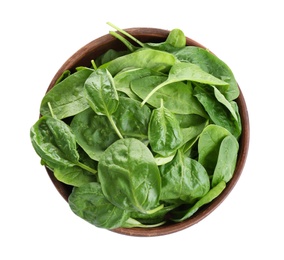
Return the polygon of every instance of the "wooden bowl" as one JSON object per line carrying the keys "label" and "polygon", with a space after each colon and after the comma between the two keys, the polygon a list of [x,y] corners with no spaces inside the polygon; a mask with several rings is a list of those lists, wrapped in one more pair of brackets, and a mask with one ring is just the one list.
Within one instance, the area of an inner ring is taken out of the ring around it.
{"label": "wooden bowl", "polygon": [[[239,111],[242,122],[242,134],[239,140],[240,147],[235,172],[232,178],[223,192],[215,200],[199,209],[191,218],[179,223],[170,223],[159,227],[151,228],[118,228],[111,231],[113,231],[121,234],[133,236],[143,236],[147,237],[164,235],[180,231],[197,223],[206,217],[220,205],[232,190],[239,179],[245,164],[247,156],[249,144],[249,119],[245,100],[240,89],[240,94],[236,101],[239,107]],[[47,90],[48,91],[53,87],[57,79],[64,71],[68,69],[72,71],[79,66],[91,66],[90,61],[104,53],[111,48],[117,50],[124,50],[125,46],[118,40],[111,35],[107,34],[90,42],[81,48],[66,61],[57,72],[51,82]],[[160,42],[165,40],[169,34],[168,30],[153,28],[131,28],[125,30],[142,42]],[[47,171],[53,183],[58,191],[65,200],[68,201],[68,197],[72,191],[72,187],[60,182],[54,177],[53,172],[46,168]],[[197,46],[204,48],[201,44],[187,37],[186,41],[187,45]]]}

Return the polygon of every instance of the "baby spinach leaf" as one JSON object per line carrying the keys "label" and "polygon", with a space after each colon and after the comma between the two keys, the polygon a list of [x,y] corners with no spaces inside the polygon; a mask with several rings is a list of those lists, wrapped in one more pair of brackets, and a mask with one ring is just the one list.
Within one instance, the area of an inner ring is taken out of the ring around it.
{"label": "baby spinach leaf", "polygon": [[113,128],[116,132],[119,137],[123,138],[119,130],[115,124],[113,120],[112,115],[116,110],[118,106],[119,102],[119,98],[115,87],[113,79],[110,73],[105,69],[98,69],[91,74],[85,82],[84,88],[85,90],[85,95],[88,102],[91,108],[99,115],[105,115],[109,120]]}
{"label": "baby spinach leaf", "polygon": [[52,117],[46,116],[42,116],[32,127],[30,131],[30,135],[32,144],[35,150],[45,163],[51,169],[78,166],[92,173],[96,173],[96,170],[93,169],[84,164],[79,161],[79,155],[77,150],[76,139],[69,126],[61,120]]}
{"label": "baby spinach leaf", "polygon": [[213,186],[217,185],[220,181],[224,181],[227,183],[232,177],[233,176],[236,165],[237,157],[238,156],[239,144],[235,137],[231,135],[229,135],[224,138],[221,143],[219,150],[218,158],[217,163],[214,170],[212,181],[212,186]]}
{"label": "baby spinach leaf", "polygon": [[[160,107],[160,102],[163,98],[164,107],[174,113],[181,114],[197,114],[207,118],[207,115],[203,107],[193,95],[193,90],[190,82],[186,83],[182,82],[174,82],[176,83],[169,84],[158,90],[150,97],[147,103],[156,108]],[[130,86],[132,91],[138,96],[142,99],[145,99],[150,92],[158,85],[162,83],[167,79],[166,76],[150,75],[137,80],[133,80]]]}
{"label": "baby spinach leaf", "polygon": [[182,30],[176,28],[170,31],[166,41],[157,43],[144,43],[143,46],[145,48],[150,48],[158,50],[165,51],[171,53],[173,53],[186,45],[186,38]]}
{"label": "baby spinach leaf", "polygon": [[174,158],[171,162],[161,166],[160,169],[162,186],[160,200],[165,201],[172,201],[177,202],[181,201],[184,203],[191,203],[197,199],[205,195],[209,191],[210,187],[210,182],[209,177],[204,167],[199,163],[195,160],[184,156],[184,154],[179,150]]}
{"label": "baby spinach leaf", "polygon": [[[222,95],[215,87],[208,85],[197,85],[194,89],[194,94],[207,112],[210,118],[214,123],[223,127],[230,131],[237,139],[241,133],[241,123],[239,119],[238,111],[235,110],[231,103],[230,104],[227,100],[220,96]],[[217,93],[217,98],[216,96]]]}
{"label": "baby spinach leaf", "polygon": [[114,76],[119,72],[126,68],[147,68],[159,72],[168,72],[173,64],[176,62],[175,56],[167,52],[151,49],[146,48],[142,48],[142,49],[115,59],[107,63],[103,64],[100,68],[105,68]]}
{"label": "baby spinach leaf", "polygon": [[114,84],[112,77],[109,72],[105,69],[98,69],[91,74],[87,79],[84,86],[85,90],[86,98],[89,103],[90,107],[99,115],[106,115],[108,116],[112,114],[116,111],[119,101],[119,100]]}
{"label": "baby spinach leaf", "polygon": [[166,215],[172,210],[178,206],[176,205],[172,204],[163,207],[159,210],[151,214],[147,214],[139,212],[131,212],[130,218],[134,219],[140,223],[142,223],[146,225],[158,225],[161,223],[165,223],[165,221],[167,217]]}
{"label": "baby spinach leaf", "polygon": [[88,155],[94,160],[98,161],[107,147],[117,140],[118,140],[118,136],[111,126],[109,120],[104,116],[99,116],[90,108],[74,116],[71,122],[70,126],[75,136],[77,142]]}
{"label": "baby spinach leaf", "polygon": [[120,130],[123,136],[136,138],[142,141],[148,141],[148,125],[150,120],[151,112],[150,108],[146,106],[142,107],[142,109],[140,105],[141,103],[135,100],[129,98],[121,97],[119,105],[116,111],[113,115],[113,120],[114,118],[115,123]]}
{"label": "baby spinach leaf", "polygon": [[48,106],[48,103],[52,104],[53,112],[55,116],[59,119],[66,118],[74,115],[84,110],[90,106],[85,98],[84,91],[84,84],[86,80],[93,71],[94,70],[88,69],[83,69],[72,74],[54,86],[51,90],[46,93],[41,102],[40,109],[40,113],[43,115],[50,115],[50,110]]}
{"label": "baby spinach leaf", "polygon": [[214,187],[210,189],[208,193],[198,200],[194,205],[190,207],[186,210],[178,212],[178,211],[174,213],[172,220],[176,222],[181,222],[189,218],[199,209],[203,206],[211,202],[221,194],[226,187],[226,183],[223,181],[221,181]]}
{"label": "baby spinach leaf", "polygon": [[161,102],[160,108],[152,110],[149,126],[148,133],[149,140],[151,148],[154,152],[166,157],[171,155],[181,146],[183,139],[182,133],[178,121],[175,117],[176,116],[163,106],[163,102]]}
{"label": "baby spinach leaf", "polygon": [[224,138],[231,135],[231,133],[226,129],[220,126],[214,125],[215,124],[210,124],[204,129],[199,138],[198,145],[198,152],[199,156],[198,161],[204,166],[208,173],[208,174],[212,176],[214,172],[218,158],[218,157],[220,146]]}
{"label": "baby spinach leaf", "polygon": [[204,71],[198,66],[194,64],[190,63],[180,62],[174,63],[170,70],[168,75],[168,79],[157,86],[147,95],[147,97],[143,100],[142,105],[144,105],[156,91],[168,84],[183,81],[190,81],[213,85],[218,86],[228,87],[228,83],[219,79],[208,73]]}
{"label": "baby spinach leaf", "polygon": [[100,184],[96,182],[91,182],[87,184],[80,187],[74,187],[68,199],[69,205],[72,211],[78,216],[82,218],[88,222],[96,226],[101,228],[114,229],[122,226],[124,222],[126,222],[129,217],[130,213],[122,209],[115,206],[108,201],[103,194]]}
{"label": "baby spinach leaf", "polygon": [[178,50],[174,54],[180,61],[185,62],[189,62],[198,65],[201,69],[226,82],[229,84],[229,88],[223,88],[219,89],[226,98],[230,101],[236,99],[239,95],[239,90],[238,85],[232,72],[230,68],[220,59],[209,51],[205,49],[199,47],[193,46],[187,46]]}
{"label": "baby spinach leaf", "polygon": [[53,169],[54,175],[56,179],[65,184],[77,187],[81,186],[90,182],[93,182],[97,180],[96,176],[94,174],[87,171],[78,166],[74,166],[72,167],[67,167],[61,168],[63,167]]}
{"label": "baby spinach leaf", "polygon": [[105,197],[112,203],[118,207],[126,210],[135,211],[146,213],[156,208],[159,202],[161,183],[159,171],[158,167],[150,150],[139,140],[132,138],[125,138],[117,141],[107,148],[101,158],[98,165],[98,175]]}
{"label": "baby spinach leaf", "polygon": [[98,57],[95,61],[95,62],[97,66],[98,67],[105,63],[110,62],[110,61],[122,56],[123,56],[129,53],[129,51],[117,51],[113,49],[110,49]]}
{"label": "baby spinach leaf", "polygon": [[124,93],[131,98],[135,100],[140,100],[135,93],[131,90],[130,85],[131,82],[136,79],[140,79],[150,75],[161,74],[146,68],[128,68],[118,73],[114,78],[114,82],[117,90],[122,92]]}

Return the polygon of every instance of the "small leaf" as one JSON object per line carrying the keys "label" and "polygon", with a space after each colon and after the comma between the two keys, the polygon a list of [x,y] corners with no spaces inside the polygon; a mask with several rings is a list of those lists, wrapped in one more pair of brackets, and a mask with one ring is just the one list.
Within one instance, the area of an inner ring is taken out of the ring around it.
{"label": "small leaf", "polygon": [[179,123],[174,114],[164,107],[161,101],[161,107],[153,110],[150,120],[148,133],[150,145],[153,151],[165,157],[172,155],[181,145],[183,140],[183,136],[180,128]]}

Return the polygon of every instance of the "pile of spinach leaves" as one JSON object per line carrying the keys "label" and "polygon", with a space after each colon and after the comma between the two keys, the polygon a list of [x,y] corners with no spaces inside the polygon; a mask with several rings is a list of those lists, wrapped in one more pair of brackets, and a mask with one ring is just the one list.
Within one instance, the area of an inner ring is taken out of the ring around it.
{"label": "pile of spinach leaves", "polygon": [[161,225],[168,221],[179,222],[189,218],[200,208],[220,195],[234,174],[239,148],[238,140],[242,130],[238,106],[235,100],[239,95],[239,88],[231,70],[224,62],[207,50],[193,46],[186,46],[185,34],[179,29],[172,30],[165,41],[160,43],[142,43],[127,32],[110,24],[116,30],[109,33],[126,44],[127,51],[110,50],[94,60],[90,61],[90,67],[78,67],[75,72],[65,71],[50,91],[43,97],[40,108],[41,117],[32,127],[30,131],[31,142],[43,165],[51,169],[58,180],[74,187],[68,199],[71,210],[77,215],[98,227],[110,229],[121,227],[153,227]]}

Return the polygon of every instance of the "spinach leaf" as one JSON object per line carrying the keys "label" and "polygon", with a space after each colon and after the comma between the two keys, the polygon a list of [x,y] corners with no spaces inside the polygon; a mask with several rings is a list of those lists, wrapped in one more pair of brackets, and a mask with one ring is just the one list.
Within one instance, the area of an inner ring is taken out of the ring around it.
{"label": "spinach leaf", "polygon": [[214,123],[223,127],[230,131],[237,139],[241,133],[241,123],[239,119],[238,111],[235,111],[234,106],[225,99],[222,95],[214,86],[206,85],[197,85],[194,89],[194,94],[207,112],[210,118]]}
{"label": "spinach leaf", "polygon": [[224,181],[220,181],[216,186],[209,190],[209,192],[197,201],[194,205],[190,207],[186,210],[180,211],[176,211],[173,215],[172,220],[176,222],[181,222],[191,217],[198,209],[214,200],[216,198],[221,194],[226,187],[226,183]]}
{"label": "spinach leaf", "polygon": [[152,110],[149,126],[148,133],[149,140],[151,148],[154,152],[166,157],[171,155],[181,146],[183,139],[182,133],[180,128],[179,123],[174,114],[164,107],[161,99],[161,104],[160,108]]}
{"label": "spinach leaf", "polygon": [[[77,187],[84,185],[90,182],[96,182],[97,180],[97,174],[94,174],[78,166],[75,166],[71,167],[57,168],[53,169],[54,175],[56,179],[65,184]],[[93,160],[84,152],[82,148],[78,146],[77,149],[80,158],[80,162],[93,169],[97,169],[97,163]]]}
{"label": "spinach leaf", "polygon": [[32,144],[34,148],[37,153],[42,159],[46,165],[52,169],[69,167],[78,166],[92,173],[96,173],[96,170],[93,169],[84,164],[79,161],[79,154],[77,148],[75,137],[71,130],[69,126],[61,120],[51,117],[47,116],[43,116],[33,125],[30,131],[30,136]]}
{"label": "spinach leaf", "polygon": [[122,227],[127,228],[139,227],[140,228],[151,228],[160,226],[166,223],[166,221],[162,221],[158,223],[150,224],[146,224],[142,223],[135,219],[131,218],[130,218],[125,222],[123,223]]}
{"label": "spinach leaf", "polygon": [[119,98],[115,87],[113,79],[110,73],[105,69],[98,69],[91,74],[85,82],[84,86],[86,98],[91,108],[99,115],[105,115],[109,120],[113,128],[119,137],[123,138],[112,117],[112,115],[116,110],[118,106],[119,102]]}
{"label": "spinach leaf", "polygon": [[224,138],[221,143],[219,150],[217,163],[214,170],[212,181],[212,186],[213,186],[217,185],[220,181],[224,181],[227,183],[232,177],[233,176],[236,165],[237,157],[238,156],[239,144],[235,137],[231,135],[229,135]]}
{"label": "spinach leaf", "polygon": [[119,72],[126,68],[147,68],[159,72],[163,72],[165,73],[169,71],[171,67],[176,61],[175,56],[167,52],[145,48],[142,49],[115,59],[111,61],[100,66],[99,68],[105,68],[114,76]]}
{"label": "spinach leaf", "polygon": [[225,88],[220,89],[223,95],[230,101],[236,99],[239,95],[239,90],[238,85],[232,72],[228,65],[226,64],[216,56],[208,50],[199,47],[193,46],[187,46],[178,50],[174,54],[180,61],[185,62],[189,62],[198,65],[201,69],[226,82],[229,84],[229,88],[225,89]]}
{"label": "spinach leaf", "polygon": [[106,117],[98,115],[90,108],[74,116],[71,122],[70,126],[75,136],[77,142],[90,157],[94,160],[98,161],[107,147],[113,143],[119,138]]}
{"label": "spinach leaf", "polygon": [[[164,107],[174,113],[181,114],[197,114],[207,118],[207,115],[204,109],[197,99],[193,95],[193,90],[190,82],[186,83],[182,82],[174,82],[176,83],[169,84],[158,90],[151,96],[147,102],[150,105],[156,108],[160,107],[160,102],[163,98]],[[150,75],[137,80],[133,80],[130,86],[132,91],[138,96],[142,99],[145,99],[150,92],[158,85],[164,82],[167,78],[166,76],[162,76]]]}
{"label": "spinach leaf", "polygon": [[165,42],[153,43],[144,43],[143,46],[145,48],[150,48],[158,50],[165,51],[170,53],[174,53],[175,52],[181,48],[185,47],[186,43],[186,38],[182,30],[176,28],[170,31],[168,36]]}
{"label": "spinach leaf", "polygon": [[179,150],[174,158],[171,162],[161,166],[160,169],[162,186],[160,200],[165,201],[179,203],[188,203],[190,204],[197,199],[205,195],[209,191],[210,187],[210,182],[209,177],[204,167],[199,163],[197,161],[187,157]]}
{"label": "spinach leaf", "polygon": [[121,97],[120,102],[116,111],[113,115],[113,118],[116,124],[123,136],[128,137],[132,137],[140,140],[144,142],[148,142],[148,125],[150,120],[151,112],[150,108],[146,106],[142,107],[142,109],[140,105],[141,103],[135,100],[129,98]]}
{"label": "spinach leaf", "polygon": [[204,129],[209,123],[209,120],[205,118],[200,117],[196,115],[192,115],[191,119],[195,119],[196,120],[192,121],[190,125],[185,127],[181,127],[181,129],[183,137],[183,151],[186,152],[197,142],[200,135]]}
{"label": "spinach leaf", "polygon": [[86,80],[93,71],[94,70],[88,69],[83,69],[72,74],[54,86],[51,90],[46,93],[41,102],[40,109],[40,113],[43,115],[51,115],[48,103],[51,103],[52,105],[54,115],[59,119],[67,118],[76,114],[84,110],[90,106],[84,96],[84,84]]}
{"label": "spinach leaf", "polygon": [[67,167],[61,168],[63,167],[55,168],[53,171],[54,175],[56,179],[65,184],[77,187],[81,186],[90,182],[93,182],[97,180],[96,176],[88,171],[85,170],[78,166],[75,166],[71,167]]}
{"label": "spinach leaf", "polygon": [[208,173],[208,174],[212,176],[214,172],[218,159],[219,150],[222,142],[224,138],[231,135],[231,133],[226,129],[220,126],[219,126],[211,124],[204,129],[199,138],[198,145],[198,152],[199,156],[198,161],[204,166]]}
{"label": "spinach leaf", "polygon": [[140,100],[135,93],[131,90],[130,85],[131,82],[136,79],[140,79],[147,76],[158,74],[161,74],[146,68],[128,68],[118,73],[114,78],[114,82],[117,90],[122,92],[124,93],[131,98],[135,100]]}
{"label": "spinach leaf", "polygon": [[125,55],[129,53],[129,51],[117,51],[113,49],[110,49],[104,53],[97,58],[96,57],[95,62],[97,66],[98,67],[105,63],[109,62],[117,58]]}
{"label": "spinach leaf", "polygon": [[228,88],[228,83],[225,82],[204,71],[198,66],[194,64],[190,63],[180,62],[174,63],[170,70],[168,75],[168,79],[157,86],[151,91],[143,101],[142,104],[143,106],[147,101],[148,103],[149,98],[158,90],[168,84],[183,81],[190,81],[224,87]]}
{"label": "spinach leaf", "polygon": [[107,148],[101,158],[98,165],[98,175],[105,197],[112,203],[118,207],[126,210],[135,211],[139,211],[143,213],[147,213],[158,206],[160,193],[161,183],[158,166],[156,164],[153,156],[149,149],[139,140],[132,138],[126,138],[124,139],[120,139]]}
{"label": "spinach leaf", "polygon": [[108,201],[103,194],[100,184],[96,182],[91,182],[87,184],[80,187],[74,187],[68,199],[69,205],[72,211],[78,216],[82,218],[88,222],[96,226],[101,228],[114,229],[122,226],[124,222],[126,222],[130,215],[130,213],[122,209],[115,206]]}

